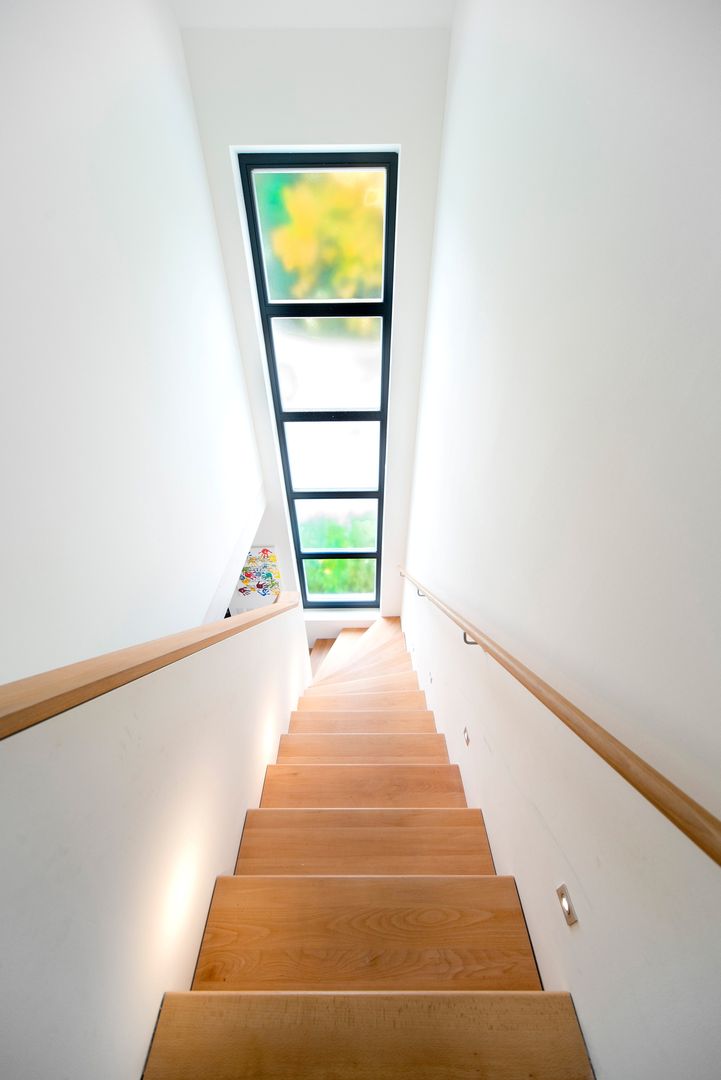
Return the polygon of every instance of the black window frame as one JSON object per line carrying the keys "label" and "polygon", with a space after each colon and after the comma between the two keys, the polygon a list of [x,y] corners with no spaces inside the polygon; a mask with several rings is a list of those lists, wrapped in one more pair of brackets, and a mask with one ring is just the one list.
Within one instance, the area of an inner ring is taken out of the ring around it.
{"label": "black window frame", "polygon": [[[391,151],[358,152],[238,152],[237,157],[268,369],[286,495],[303,605],[305,609],[350,608],[380,608],[384,515],[387,429],[389,389],[397,193],[398,153]],[[268,168],[356,168],[365,166],[386,169],[386,199],[384,231],[383,287],[381,300],[272,302],[268,297],[258,219],[252,183],[252,170]],[[381,400],[379,410],[294,412],[283,411],[271,326],[273,317],[342,317],[363,315],[380,316],[382,320],[381,365]],[[338,422],[355,420],[380,422],[379,471],[377,487],[373,489],[336,491],[293,491],[285,432],[285,422]],[[295,503],[296,499],[336,499],[378,499],[376,546],[374,551],[346,551],[342,549],[302,552]],[[374,559],[376,567],[374,600],[330,599],[308,600],[303,563],[310,559],[352,559],[357,558]]]}

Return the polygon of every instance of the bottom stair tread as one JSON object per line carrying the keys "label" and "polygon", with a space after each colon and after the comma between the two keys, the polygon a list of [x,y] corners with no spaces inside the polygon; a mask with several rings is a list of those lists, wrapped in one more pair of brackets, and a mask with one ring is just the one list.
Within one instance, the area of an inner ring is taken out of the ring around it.
{"label": "bottom stair tread", "polygon": [[418,1080],[592,1080],[593,1075],[570,997],[564,993],[342,994],[166,993],[143,1080]]}

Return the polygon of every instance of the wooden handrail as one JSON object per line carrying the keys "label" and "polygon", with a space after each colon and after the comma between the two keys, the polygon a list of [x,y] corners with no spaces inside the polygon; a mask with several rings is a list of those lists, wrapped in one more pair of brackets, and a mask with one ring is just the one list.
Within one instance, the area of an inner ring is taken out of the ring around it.
{"label": "wooden handrail", "polygon": [[721,866],[721,821],[626,746],[484,633],[449,607],[407,571],[401,569],[401,574],[488,654],[506,670],[595,752],[712,859]]}
{"label": "wooden handrail", "polygon": [[273,604],[225,619],[19,680],[0,686],[0,740],[166,666],[264,622],[298,606],[300,596],[294,592],[282,592]]}

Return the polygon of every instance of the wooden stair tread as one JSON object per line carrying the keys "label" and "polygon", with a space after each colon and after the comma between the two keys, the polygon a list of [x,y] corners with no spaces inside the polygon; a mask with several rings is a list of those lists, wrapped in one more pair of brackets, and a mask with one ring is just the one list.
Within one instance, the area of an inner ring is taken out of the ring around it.
{"label": "wooden stair tread", "polygon": [[334,695],[352,693],[388,691],[417,691],[419,687],[416,672],[405,672],[367,677],[350,678],[346,681],[335,682],[328,685],[319,685],[311,684],[305,692],[305,696]]}
{"label": "wooden stair tread", "polygon": [[398,616],[393,617],[381,617],[375,620],[366,630],[355,654],[357,656],[361,656],[382,646],[405,641]]}
{"label": "wooden stair tread", "polygon": [[446,877],[235,876],[217,878],[193,983],[195,990],[391,990],[541,990],[541,986],[513,878],[492,876]]}
{"label": "wooden stair tread", "polygon": [[165,994],[143,1080],[445,1080],[593,1080],[593,1074],[570,996],[564,993],[508,992],[318,994],[185,992]]}
{"label": "wooden stair tread", "polygon": [[343,668],[335,674],[325,678],[314,679],[313,685],[330,686],[339,681],[344,681],[361,677],[370,677],[379,675],[404,673],[413,670],[411,655],[404,651],[385,659],[380,659],[366,663],[351,664]]}
{"label": "wooden stair tread", "polygon": [[310,651],[311,670],[314,677],[333,644],[333,639],[317,639]]}
{"label": "wooden stair tread", "polygon": [[448,763],[448,754],[444,735],[439,734],[371,733],[294,733],[281,736],[277,762],[282,763],[309,764],[318,763],[392,763],[423,764],[436,762]]}
{"label": "wooden stair tread", "polygon": [[359,674],[377,674],[385,671],[394,672],[412,669],[412,658],[404,646],[399,645],[392,648],[386,647],[359,660],[350,662],[328,676],[319,676],[313,681],[323,685],[330,685],[336,681],[341,681]]}
{"label": "wooden stair tread", "polygon": [[323,679],[333,677],[337,672],[354,665],[362,665],[369,661],[374,663],[380,659],[389,659],[406,653],[405,639],[399,628],[386,626],[384,620],[380,620],[351,640],[349,631],[340,631],[339,640],[344,635],[344,640],[339,645],[333,658],[329,657],[319,674]]}
{"label": "wooden stair tread", "polygon": [[335,711],[353,709],[367,710],[393,708],[415,708],[428,711],[424,691],[400,691],[390,690],[388,691],[347,693],[322,695],[303,695],[298,701],[298,710],[313,710],[330,709]]}
{"label": "wooden stair tread", "polygon": [[394,662],[409,655],[405,642],[401,635],[394,639],[385,642],[374,647],[363,650],[359,647],[353,655],[347,658],[346,662],[337,669],[337,673],[383,662]]}
{"label": "wooden stair tread", "polygon": [[308,807],[329,808],[380,807],[466,807],[466,800],[459,770],[455,765],[299,765],[276,764],[267,767],[260,807]]}
{"label": "wooden stair tread", "polygon": [[349,628],[340,631],[323,662],[316,673],[316,678],[323,678],[340,668],[350,659],[365,633],[364,629]]}
{"label": "wooden stair tread", "polygon": [[166,994],[143,1077],[147,1080],[466,1080],[592,1080],[593,1075],[570,996],[543,992],[513,878],[496,877],[482,814],[468,808],[458,766],[449,765],[446,746],[418,683],[398,618],[379,618],[366,630],[343,629],[336,639],[318,639],[310,653],[313,679],[290,719],[289,734],[281,738],[277,764],[267,767],[260,809],[247,812],[234,877],[218,877],[191,992]]}
{"label": "wooden stair tread", "polygon": [[433,713],[419,710],[398,710],[388,711],[378,710],[364,711],[360,710],[336,711],[327,710],[319,712],[307,711],[291,713],[289,733],[318,732],[365,732],[369,733],[382,732],[435,733],[436,727]]}
{"label": "wooden stair tread", "polygon": [[478,809],[356,809],[350,810],[286,809],[264,809],[248,811],[235,870],[236,874],[279,874],[420,875],[437,873],[447,875],[489,875],[495,872],[482,816]]}

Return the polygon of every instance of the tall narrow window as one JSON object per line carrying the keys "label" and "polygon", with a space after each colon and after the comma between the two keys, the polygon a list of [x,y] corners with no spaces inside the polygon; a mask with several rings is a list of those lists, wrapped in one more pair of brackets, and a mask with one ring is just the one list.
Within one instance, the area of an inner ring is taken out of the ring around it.
{"label": "tall narrow window", "polygon": [[260,153],[238,155],[283,471],[304,607],[379,607],[392,306],[397,164],[397,153]]}

